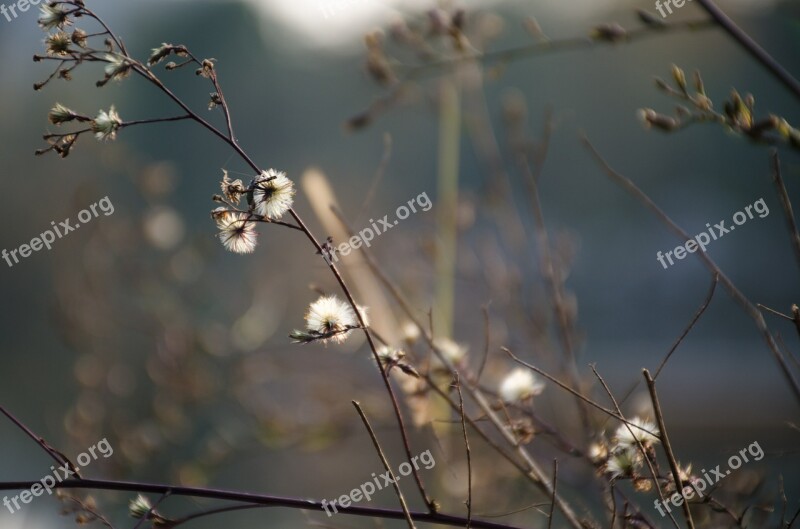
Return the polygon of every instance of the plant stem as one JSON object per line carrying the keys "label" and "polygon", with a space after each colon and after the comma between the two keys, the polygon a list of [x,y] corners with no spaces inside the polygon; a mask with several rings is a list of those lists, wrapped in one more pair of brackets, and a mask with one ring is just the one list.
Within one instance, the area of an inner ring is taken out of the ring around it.
{"label": "plant stem", "polygon": [[[68,479],[56,485],[56,489],[102,490],[158,494],[170,492],[170,496],[182,496],[242,502],[264,506],[280,507],[318,511],[325,511],[320,501],[288,497],[284,497],[206,488],[175,486],[171,485],[135,482],[91,479]],[[407,517],[402,510],[354,506],[338,508],[339,512],[352,515],[402,520]],[[410,511],[410,515],[414,521],[459,527],[464,527],[467,521],[465,518],[441,513]],[[473,519],[471,524],[474,529],[522,529],[514,526],[477,519]],[[27,490],[37,483],[41,485],[39,481],[0,482],[0,490]]]}
{"label": "plant stem", "polygon": [[713,18],[715,22],[752,56],[769,71],[789,90],[800,100],[800,82],[795,78],[778,62],[732,20],[711,0],[697,0],[702,8]]}

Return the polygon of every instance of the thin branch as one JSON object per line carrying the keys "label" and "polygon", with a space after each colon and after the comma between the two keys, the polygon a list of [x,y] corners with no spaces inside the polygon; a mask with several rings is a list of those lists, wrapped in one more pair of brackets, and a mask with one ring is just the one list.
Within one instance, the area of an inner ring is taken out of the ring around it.
{"label": "thin branch", "polygon": [[698,0],[699,4],[714,20],[727,33],[753,57],[768,70],[789,90],[800,100],[800,82],[796,79],[778,62],[732,20],[711,0]]}
{"label": "thin branch", "polygon": [[670,358],[704,313],[709,306],[716,290],[719,279],[719,275],[715,273],[712,280],[712,284],[706,297],[702,305],[697,311],[689,324],[678,339],[674,343],[665,357],[657,369],[653,379],[656,380]]}
{"label": "thin branch", "polygon": [[169,525],[169,529],[173,529],[190,521],[204,517],[213,515],[235,511],[263,508],[269,508],[274,506],[267,505],[249,504],[247,505],[238,505],[209,509],[191,514],[176,520],[170,521]]}
{"label": "thin branch", "polygon": [[796,304],[795,303],[792,307],[793,320],[797,331],[799,336],[800,334],[800,307]]}
{"label": "thin branch", "polygon": [[466,504],[468,512],[467,517],[468,521],[466,527],[467,529],[471,529],[472,511],[472,468],[471,451],[466,426],[466,420],[464,411],[463,398],[460,381],[457,377],[455,384],[459,398],[459,409],[460,415],[467,461],[468,483],[468,496]]}
{"label": "thin branch", "polygon": [[[680,475],[680,470],[674,455],[667,431],[665,422],[659,400],[656,392],[655,381],[651,376],[648,370],[644,368],[643,372],[651,398],[655,415],[660,429],[660,437],[672,472],[677,492],[681,492],[683,488],[683,484]],[[684,501],[682,505],[689,529],[694,529],[694,523],[688,502]]]}
{"label": "thin branch", "polygon": [[[526,156],[520,157],[519,164],[525,177],[534,218],[534,229],[540,254],[540,273],[548,288],[555,316],[564,355],[564,369],[572,385],[576,390],[580,389],[580,376],[578,371],[572,338],[572,322],[564,299],[563,282],[553,260],[550,239],[544,217],[538,185],[546,161],[553,129],[552,113],[548,110],[543,127],[543,138],[532,168]],[[590,427],[588,411],[585,405],[579,401],[578,409],[585,435],[589,435]]]}
{"label": "thin branch", "polygon": [[80,477],[77,467],[62,453],[53,447],[43,438],[36,434],[18,419],[2,405],[0,405],[0,412],[4,415],[21,430],[36,443],[59,465],[68,465],[70,470]]}
{"label": "thin branch", "polygon": [[548,520],[548,524],[547,528],[552,529],[552,525],[554,516],[555,501],[555,497],[557,489],[558,467],[558,460],[554,458],[553,463],[553,480],[552,484],[553,494],[551,501]]}
{"label": "thin branch", "polygon": [[131,126],[146,124],[150,124],[166,122],[172,122],[193,119],[192,115],[186,114],[185,115],[172,117],[162,118],[143,119],[143,120],[126,121],[121,124],[120,128]]}
{"label": "thin branch", "polygon": [[656,28],[649,26],[623,31],[623,37],[619,39],[608,39],[585,37],[575,37],[558,40],[552,40],[501,50],[476,54],[464,54],[452,59],[444,59],[416,65],[408,65],[408,70],[401,80],[395,83],[393,89],[386,95],[375,99],[368,108],[349,120],[350,128],[359,128],[370,124],[376,116],[386,111],[399,99],[402,93],[412,82],[423,78],[431,72],[452,68],[473,61],[484,63],[495,61],[504,64],[516,60],[558,53],[584,50],[600,46],[613,46],[623,43],[630,43],[670,33],[710,29],[716,25],[710,19],[698,19],[682,22],[664,24]]}
{"label": "thin branch", "polygon": [[[176,95],[150,70],[142,64],[129,56],[121,42],[117,41],[120,48],[131,63],[133,70],[157,87],[197,122],[227,144],[259,175],[262,171],[259,167],[237,143],[232,131],[229,137],[189,108],[187,104]],[[332,261],[326,260],[328,266],[351,306],[365,335],[373,356],[377,363],[381,365],[376,346],[355,300],[350,290],[336,266]],[[389,395],[398,424],[404,448],[408,459],[413,459],[409,441],[401,411],[395,394],[385,370],[380,369],[384,384]],[[319,255],[324,256],[325,254],[322,246],[294,209],[290,208],[289,213],[314,247]],[[428,497],[418,471],[414,466],[413,474],[419,490],[429,510],[434,513],[437,504]],[[94,18],[111,34],[110,29],[95,15],[90,10],[86,11]]]}
{"label": "thin branch", "polygon": [[782,175],[779,156],[777,150],[773,150],[771,156],[773,172],[773,179],[785,216],[786,221],[791,237],[792,244],[799,267],[800,265],[800,233],[794,215],[792,206]]}
{"label": "thin branch", "polygon": [[396,492],[410,529],[416,529],[414,522],[411,516],[406,502],[393,471],[387,458],[381,447],[376,435],[369,422],[363,410],[358,402],[354,400],[352,403],[362,420],[367,430],[375,448],[384,466],[384,468],[391,476],[393,486]]}
{"label": "thin branch", "polygon": [[530,369],[546,378],[568,392],[579,398],[588,404],[608,415],[628,425],[639,429],[648,433],[653,433],[632,423],[619,414],[599,404],[591,399],[576,391],[568,385],[539,368],[531,364],[524,361],[518,357],[506,347],[502,347],[502,350],[508,354],[512,359],[521,365]]}
{"label": "thin branch", "polygon": [[[716,263],[704,252],[696,252],[695,256],[703,262],[710,272],[718,275],[719,279],[731,296],[745,311],[754,321],[757,327],[779,365],[784,376],[798,403],[800,403],[800,385],[775,341],[760,311],[733,283],[722,271]],[[597,162],[608,176],[616,183],[631,194],[651,211],[675,234],[683,240],[689,240],[690,236],[679,226],[646,194],[628,178],[614,170],[609,164],[599,153],[586,136],[582,136],[582,141]]]}
{"label": "thin branch", "polygon": [[[643,460],[647,463],[656,491],[662,504],[666,503],[663,493],[658,481],[659,477],[658,473],[650,457],[639,436],[634,433],[630,425],[626,423],[625,425],[632,438],[635,440],[636,444],[642,455]],[[612,402],[618,414],[622,417],[624,416],[619,405],[610,388],[593,364],[592,371],[598,379]],[[670,511],[668,511],[669,517],[677,529],[681,528]],[[691,522],[690,529],[693,529]]]}
{"label": "thin branch", "polygon": [[[467,385],[465,388],[470,397],[476,402],[491,423],[524,461],[528,468],[523,471],[525,476],[549,496],[552,492],[543,472],[537,463],[523,447],[517,444],[517,440],[508,430],[479,390]],[[395,299],[410,320],[419,330],[420,334],[439,360],[451,373],[458,374],[457,370],[449,359],[443,355],[440,349],[434,342],[432,335],[425,327],[416,316],[409,303],[378,265],[369,251],[362,248],[362,253],[368,266],[373,273]],[[581,522],[570,506],[561,497],[557,495],[557,503],[571,525],[576,529],[582,529]],[[346,229],[351,233],[353,232],[341,214],[334,209],[334,213]]]}
{"label": "thin branch", "polygon": [[798,509],[798,510],[794,515],[788,524],[787,523],[786,529],[791,529],[795,522],[798,518],[799,515],[800,517],[800,509]]}
{"label": "thin branch", "polygon": [[360,208],[361,213],[359,216],[364,214],[372,202],[380,183],[382,182],[392,156],[393,142],[391,134],[387,132],[383,135],[384,150],[381,159],[373,177],[373,180]]}
{"label": "thin branch", "polygon": [[781,312],[759,303],[755,305],[760,309],[764,310],[772,314],[783,318],[790,321],[794,321],[795,319]]}
{"label": "thin branch", "polygon": [[[657,369],[654,378],[657,379],[661,371],[677,348],[682,342],[692,329],[710,304],[716,289],[719,279],[718,274],[714,274],[709,292],[701,306],[695,314],[689,324],[678,339],[675,341]],[[631,396],[641,383],[638,379],[630,388],[620,400],[620,404],[624,403]]]}
{"label": "thin branch", "polygon": [[[248,493],[217,489],[178,486],[161,484],[91,479],[69,479],[55,485],[55,489],[101,490],[159,494],[171,491],[171,495],[243,502],[251,505],[255,504],[267,506],[310,510],[324,512],[324,507],[320,501],[305,499]],[[406,519],[406,515],[401,509],[392,509],[356,506],[348,507],[337,506],[338,512],[350,515],[402,520]],[[413,521],[460,527],[464,527],[467,520],[462,517],[439,513],[409,511]],[[522,529],[514,526],[478,519],[474,519],[471,526],[475,529]],[[23,481],[19,482],[0,482],[0,490],[24,490],[29,489],[40,481]]]}
{"label": "thin branch", "polygon": [[615,490],[615,485],[612,481],[609,486],[610,490],[611,504],[612,513],[610,523],[610,529],[615,529],[615,525],[617,513],[617,506]]}
{"label": "thin branch", "polygon": [[487,303],[481,307],[483,316],[484,328],[484,350],[480,365],[476,375],[475,384],[479,384],[482,375],[486,365],[489,356],[490,342],[490,321],[488,308],[489,304]]}
{"label": "thin branch", "polygon": [[547,505],[552,505],[552,502],[547,502],[545,503],[536,503],[511,511],[502,513],[490,514],[484,513],[480,513],[480,516],[487,518],[499,518],[504,517],[522,512],[533,509],[546,516],[547,513],[538,508]]}

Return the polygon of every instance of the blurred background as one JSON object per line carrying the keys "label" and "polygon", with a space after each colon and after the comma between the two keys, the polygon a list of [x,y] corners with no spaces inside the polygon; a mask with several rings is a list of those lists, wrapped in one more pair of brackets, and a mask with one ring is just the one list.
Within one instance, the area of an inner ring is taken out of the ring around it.
{"label": "blurred background", "polygon": [[[75,455],[107,436],[116,454],[88,469],[88,476],[184,483],[314,498],[339,497],[380,468],[350,400],[365,402],[382,438],[399,461],[397,434],[378,374],[360,337],[340,346],[291,346],[287,334],[303,325],[303,310],[319,291],[336,291],[322,260],[291,231],[261,228],[256,253],[246,257],[224,252],[209,216],[224,168],[245,181],[251,173],[221,142],[189,122],[130,128],[105,145],[83,137],[68,158],[33,156],[49,126],[46,115],[56,101],[90,115],[113,104],[126,120],[174,115],[168,99],[136,78],[95,88],[102,69],[89,65],[35,93],[31,87],[51,73],[47,65],[30,61],[44,46],[33,10],[9,22],[0,17],[0,174],[8,193],[0,229],[0,247],[10,250],[107,195],[116,210],[10,268],[0,262],[2,296],[0,402],[53,444]],[[547,225],[563,254],[571,306],[575,311],[577,364],[589,384],[593,363],[619,395],[641,380],[642,367],[655,368],[703,301],[712,279],[698,260],[686,259],[664,271],[654,256],[680,243],[639,203],[608,180],[578,140],[583,132],[614,167],[632,179],[691,235],[763,197],[771,212],[709,246],[709,254],[751,300],[787,313],[800,296],[800,281],[770,174],[769,151],[707,125],[668,135],[644,130],[635,113],[643,106],[670,113],[675,103],[655,88],[652,76],[669,77],[671,64],[702,71],[709,97],[721,102],[733,88],[756,95],[756,109],[800,123],[800,107],[790,94],[717,28],[659,35],[640,41],[518,59],[485,72],[480,112],[465,102],[462,118],[466,130],[479,112],[495,129],[500,164],[510,177],[507,203],[479,147],[465,129],[458,140],[458,256],[454,279],[452,335],[478,363],[485,339],[482,306],[491,302],[491,354],[484,382],[493,387],[512,366],[498,348],[508,346],[523,358],[553,367],[558,341],[547,315],[546,291],[539,277],[533,222],[502,116],[511,104],[525,104],[528,128],[538,137],[549,111],[555,126],[539,189]],[[388,93],[365,72],[364,34],[403,20],[423,19],[435,2],[366,0],[136,1],[92,5],[123,38],[132,53],[143,59],[162,42],[185,44],[199,57],[214,57],[242,147],[261,165],[285,171],[298,184],[297,209],[321,239],[333,232],[314,207],[315,181],[301,179],[310,168],[325,175],[345,215],[357,229],[425,192],[435,209],[415,214],[373,242],[373,253],[424,319],[435,302],[441,149],[438,89],[446,70],[430,71],[397,103],[356,131],[346,124]],[[758,440],[768,456],[740,472],[766,478],[757,490],[765,498],[777,497],[779,470],[796,509],[800,491],[798,433],[785,423],[797,420],[797,407],[770,352],[746,314],[719,288],[710,307],[659,378],[660,395],[675,450],[698,468],[722,464],[729,454]],[[522,21],[533,16],[550,39],[585,36],[601,22],[641,28],[635,9],[655,10],[650,2],[605,0],[462,2],[469,28],[484,32],[488,51],[532,44]],[[719,0],[719,4],[794,75],[800,75],[800,4],[791,1]],[[412,433],[420,453],[430,447],[441,466],[426,479],[451,512],[462,512],[465,469],[458,447],[425,425]],[[488,454],[476,477],[476,512],[502,512],[536,501],[528,486],[506,470],[492,469]],[[50,465],[38,448],[10,424],[2,423],[3,480],[39,479]],[[40,499],[17,515],[0,512],[3,528],[70,527],[53,500]],[[325,520],[286,509],[224,515],[231,528]],[[209,87],[189,71],[162,75],[186,101],[205,113]],[[536,406],[553,423],[569,430],[576,409],[551,385]],[[782,160],[790,198],[800,203],[798,153],[784,149]],[[365,298],[387,300],[371,290],[363,263],[351,260],[345,270]],[[789,323],[769,316],[767,321],[795,353],[800,345]],[[669,23],[706,17],[691,2],[670,16]],[[125,494],[99,494],[111,512],[124,517]],[[508,522],[540,526],[544,519],[529,511],[508,518]],[[648,400],[641,384],[625,408],[636,414]],[[580,492],[585,473],[564,474],[565,489]],[[520,233],[502,229],[507,216],[515,216]],[[490,485],[500,481],[512,492],[499,498]],[[388,492],[372,504],[395,506]],[[336,518],[343,527],[371,521]],[[197,527],[217,527],[214,518],[196,522]]]}

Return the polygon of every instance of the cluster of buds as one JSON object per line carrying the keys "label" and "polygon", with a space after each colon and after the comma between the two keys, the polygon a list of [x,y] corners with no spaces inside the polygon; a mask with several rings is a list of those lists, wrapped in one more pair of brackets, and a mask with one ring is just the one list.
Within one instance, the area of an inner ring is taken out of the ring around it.
{"label": "cluster of buds", "polygon": [[[136,72],[152,80],[152,74],[149,69],[171,56],[182,59],[182,63],[168,62],[166,70],[173,70],[187,64],[195,64],[199,67],[196,72],[199,76],[212,79],[217,90],[213,59],[197,60],[185,46],[164,43],[152,51],[146,63],[138,61],[129,55],[122,41],[108,30],[106,25],[80,0],[50,0],[42,6],[38,24],[48,34],[45,38],[45,55],[34,55],[34,62],[52,61],[57,65],[55,70],[44,80],[33,85],[38,91],[54,79],[71,80],[73,71],[85,62],[95,62],[104,63],[104,76],[95,83],[100,88],[113,81],[120,81]],[[64,157],[68,156],[72,148],[83,133],[93,133],[98,140],[113,140],[122,127],[143,122],[124,123],[113,106],[108,110],[101,110],[94,119],[73,111],[61,104],[55,104],[49,115],[50,122],[57,126],[69,123],[91,122],[90,127],[62,134],[47,133],[44,138],[48,143],[47,148],[40,149],[37,154],[53,151]],[[103,30],[90,35],[81,28],[69,29],[81,18],[94,20]],[[221,94],[214,92],[211,97],[209,108],[224,104]],[[89,43],[96,39],[102,39],[102,45]],[[164,118],[171,121],[176,118]]]}
{"label": "cluster of buds", "polygon": [[705,122],[718,122],[730,131],[744,136],[753,141],[773,144],[779,142],[784,142],[795,148],[800,148],[800,131],[789,124],[787,120],[779,116],[772,114],[760,119],[755,118],[755,97],[751,94],[740,95],[734,88],[728,100],[724,102],[722,112],[715,110],[713,102],[706,93],[700,72],[694,71],[691,87],[687,81],[685,71],[673,64],[672,69],[672,83],[656,77],[656,85],[660,90],[684,103],[676,107],[675,114],[671,116],[659,113],[652,109],[647,108],[638,110],[639,117],[646,128],[654,128],[667,132],[673,132],[691,124]]}

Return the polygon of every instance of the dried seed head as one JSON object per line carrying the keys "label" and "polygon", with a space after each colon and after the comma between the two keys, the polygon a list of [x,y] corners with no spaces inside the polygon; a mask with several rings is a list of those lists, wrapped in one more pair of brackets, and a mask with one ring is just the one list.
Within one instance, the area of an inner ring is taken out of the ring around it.
{"label": "dried seed head", "polygon": [[45,40],[46,51],[49,55],[62,56],[68,55],[70,51],[71,39],[70,35],[62,31],[60,31],[47,36]]}
{"label": "dried seed head", "polygon": [[105,110],[100,110],[97,116],[92,122],[92,130],[98,140],[115,140],[117,132],[122,125],[122,121],[113,104],[107,113]]}
{"label": "dried seed head", "polygon": [[59,5],[44,4],[40,9],[40,16],[38,20],[38,23],[41,28],[47,31],[58,28],[58,29],[62,29],[66,26],[71,24],[66,10]]}
{"label": "dried seed head", "polygon": [[49,116],[48,114],[49,121],[55,125],[60,125],[60,124],[72,121],[77,117],[73,111],[59,103],[55,103],[57,104],[50,110]]}
{"label": "dried seed head", "polygon": [[248,198],[254,211],[261,216],[271,219],[278,219],[282,216],[292,207],[295,191],[293,182],[282,172],[272,169],[265,171],[251,183]]}
{"label": "dried seed head", "polygon": [[246,213],[236,212],[231,212],[229,215],[225,214],[217,213],[214,217],[220,230],[219,238],[225,248],[230,251],[235,253],[244,254],[253,253],[257,244],[257,234],[255,221],[251,220],[250,215]]}
{"label": "dried seed head", "polygon": [[335,296],[322,296],[308,307],[305,318],[308,331],[321,337],[323,343],[331,342],[338,343],[345,341],[350,331],[358,325],[356,316],[350,305],[342,301]]}
{"label": "dried seed head", "polygon": [[72,42],[76,45],[82,48],[86,49],[88,44],[87,45],[88,34],[83,30],[78,28],[73,31],[71,37]]}

